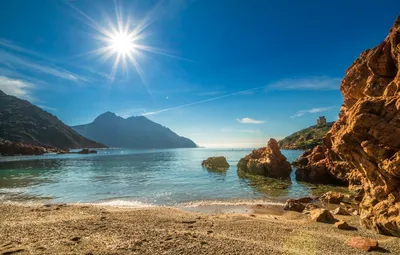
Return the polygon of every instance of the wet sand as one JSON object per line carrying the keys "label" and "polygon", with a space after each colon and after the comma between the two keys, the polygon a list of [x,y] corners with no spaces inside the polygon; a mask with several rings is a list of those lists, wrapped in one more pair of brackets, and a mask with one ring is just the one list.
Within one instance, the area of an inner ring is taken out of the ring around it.
{"label": "wet sand", "polygon": [[284,212],[281,206],[254,205],[242,210],[229,208],[229,210],[220,209],[217,213],[209,208],[196,211],[192,208],[185,211],[175,208],[160,207],[146,208],[122,208],[101,206],[71,205],[23,206],[0,204],[0,254],[166,254],[325,254],[365,254],[367,253],[347,246],[343,243],[354,236],[370,237],[379,241],[381,249],[367,254],[380,254],[385,251],[394,254],[400,254],[400,239],[376,234],[361,227],[357,216],[335,216],[339,219],[344,219],[351,225],[359,229],[356,231],[337,230],[334,225],[312,222],[307,215],[294,212]]}

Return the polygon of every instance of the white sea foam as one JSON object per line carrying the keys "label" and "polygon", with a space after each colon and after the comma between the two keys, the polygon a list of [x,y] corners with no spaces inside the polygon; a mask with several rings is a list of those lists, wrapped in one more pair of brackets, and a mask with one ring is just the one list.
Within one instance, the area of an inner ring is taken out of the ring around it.
{"label": "white sea foam", "polygon": [[[117,199],[115,200],[111,200],[102,202],[92,203],[84,203],[96,206],[106,206],[121,207],[140,208],[144,208],[153,207],[156,205],[151,204],[133,200],[125,200]],[[78,204],[83,204],[81,203],[75,203]]]}
{"label": "white sea foam", "polygon": [[192,207],[209,206],[213,205],[214,206],[240,206],[255,205],[259,204],[268,205],[276,205],[281,206],[285,204],[281,202],[270,201],[260,200],[227,200],[229,201],[223,200],[205,200],[203,201],[193,201],[181,204],[178,206],[185,207]]}
{"label": "white sea foam", "polygon": [[39,201],[33,200],[35,201],[30,200],[26,201],[15,201],[7,200],[5,201],[1,201],[2,204],[10,205],[23,206],[28,206],[26,207],[33,206],[39,206],[45,204],[43,201]]}

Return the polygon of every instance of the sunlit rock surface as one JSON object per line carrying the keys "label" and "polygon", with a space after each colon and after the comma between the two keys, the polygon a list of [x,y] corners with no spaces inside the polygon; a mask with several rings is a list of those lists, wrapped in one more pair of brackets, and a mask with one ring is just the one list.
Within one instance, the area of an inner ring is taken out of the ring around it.
{"label": "sunlit rock surface", "polygon": [[400,17],[398,17],[388,35],[382,43],[371,50],[366,50],[348,69],[340,87],[344,100],[338,120],[324,138],[324,144],[318,151],[314,149],[307,157],[307,161],[303,160],[305,164],[299,164],[300,171],[313,171],[316,166],[321,165],[324,171],[341,179],[347,180],[351,186],[356,186],[359,182],[365,194],[360,204],[362,222],[369,228],[374,229],[381,234],[400,236],[400,71]]}
{"label": "sunlit rock surface", "polygon": [[261,149],[253,150],[251,153],[240,160],[237,166],[239,171],[241,171],[252,174],[261,175],[273,178],[284,179],[289,179],[291,171],[291,166],[284,155],[280,152],[278,144],[276,140],[271,138],[268,143],[267,147],[259,148]]}

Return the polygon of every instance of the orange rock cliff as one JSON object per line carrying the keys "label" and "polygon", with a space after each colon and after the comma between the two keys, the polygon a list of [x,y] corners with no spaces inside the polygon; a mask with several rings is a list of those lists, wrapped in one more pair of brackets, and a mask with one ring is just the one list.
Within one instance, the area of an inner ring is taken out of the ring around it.
{"label": "orange rock cliff", "polygon": [[299,179],[318,182],[314,176],[330,176],[339,181],[346,182],[352,187],[359,187],[363,189],[364,195],[360,205],[361,213],[361,220],[365,226],[383,234],[396,236],[400,237],[400,15],[396,20],[386,39],[379,45],[371,50],[366,50],[350,67],[341,83],[340,87],[344,100],[339,116],[339,119],[324,138],[324,144],[305,155],[297,163],[298,168],[296,174]]}

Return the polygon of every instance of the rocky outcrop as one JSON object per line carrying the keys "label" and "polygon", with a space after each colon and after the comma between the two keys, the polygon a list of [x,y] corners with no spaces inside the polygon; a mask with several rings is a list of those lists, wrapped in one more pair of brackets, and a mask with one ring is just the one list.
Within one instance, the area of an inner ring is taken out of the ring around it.
{"label": "rocky outcrop", "polygon": [[229,167],[230,166],[227,161],[225,157],[221,156],[217,157],[210,157],[202,162],[202,166],[207,169],[213,171],[226,171]]}
{"label": "rocky outcrop", "polygon": [[62,150],[52,147],[48,147],[38,146],[27,144],[13,142],[5,140],[0,140],[0,155],[5,156],[9,156],[30,155],[42,155],[46,153],[66,153],[67,151]]}
{"label": "rocky outcrop", "polygon": [[96,150],[82,149],[82,150],[77,152],[77,154],[97,154],[97,151]]}
{"label": "rocky outcrop", "polygon": [[355,179],[361,184],[365,194],[360,204],[361,220],[367,227],[373,229],[382,234],[400,236],[400,70],[400,17],[398,17],[393,27],[384,41],[379,45],[371,50],[364,51],[357,60],[348,69],[340,87],[344,99],[344,103],[341,109],[338,120],[324,138],[324,145],[316,151],[315,148],[308,156],[308,161],[300,167],[298,171],[313,171],[315,166],[323,164],[324,171],[335,176],[339,179],[345,179],[352,185]]}
{"label": "rocky outcrop", "polygon": [[277,141],[271,138],[268,143],[267,147],[259,148],[261,149],[253,150],[251,153],[240,160],[237,165],[239,171],[245,172],[247,173],[261,175],[273,178],[284,179],[290,178],[291,166],[284,155],[280,152]]}
{"label": "rocky outcrop", "polygon": [[297,161],[293,162],[293,164],[296,168],[296,180],[301,181],[314,183],[321,184],[333,184],[347,186],[350,172],[346,170],[350,167],[346,162],[339,160],[333,161],[326,155],[328,152],[326,147],[321,145],[317,145],[313,150],[307,150],[301,155]]}

